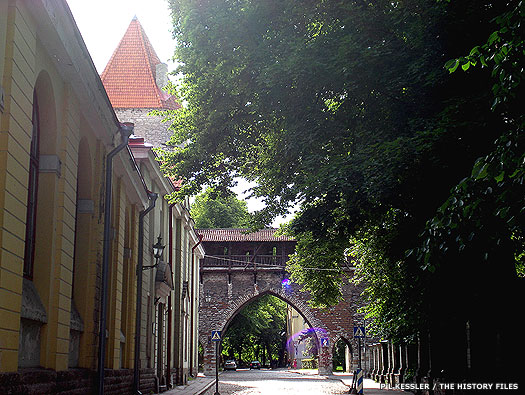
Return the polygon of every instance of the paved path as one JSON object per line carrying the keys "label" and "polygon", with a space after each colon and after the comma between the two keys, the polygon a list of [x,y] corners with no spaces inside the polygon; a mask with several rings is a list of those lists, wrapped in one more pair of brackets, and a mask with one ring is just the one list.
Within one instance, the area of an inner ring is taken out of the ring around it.
{"label": "paved path", "polygon": [[[189,381],[188,385],[176,387],[168,391],[161,393],[164,395],[192,395],[213,394],[215,391],[215,377],[204,376],[200,373],[198,377]],[[367,395],[400,395],[400,391],[388,390],[380,389],[380,385],[376,382],[370,379],[364,379],[364,393]],[[327,379],[340,381],[349,388],[351,386],[353,378],[352,374],[335,372],[333,374],[318,376],[319,378],[323,377]],[[302,369],[300,370],[283,370],[283,372],[312,376],[317,376],[317,370],[308,370]],[[230,385],[225,393],[236,393],[234,387]],[[226,377],[219,378],[219,386]]]}
{"label": "paved path", "polygon": [[[283,369],[270,370],[270,369],[253,370],[245,369],[239,369],[235,371],[224,372],[220,377],[219,384],[219,391],[220,395],[343,395],[348,394],[348,387],[339,380],[330,378],[326,376],[297,374]],[[203,394],[206,395],[214,395],[215,391],[214,385]]]}
{"label": "paved path", "polygon": [[[396,390],[392,390],[380,389],[380,384],[370,379],[365,378],[363,381],[364,395],[400,395],[404,391]],[[353,374],[347,373],[334,372],[330,375],[326,375],[328,378],[341,380],[344,384],[350,388],[352,384],[353,378]],[[300,370],[292,370],[293,372],[301,374],[317,374],[317,370],[308,370],[302,369]]]}

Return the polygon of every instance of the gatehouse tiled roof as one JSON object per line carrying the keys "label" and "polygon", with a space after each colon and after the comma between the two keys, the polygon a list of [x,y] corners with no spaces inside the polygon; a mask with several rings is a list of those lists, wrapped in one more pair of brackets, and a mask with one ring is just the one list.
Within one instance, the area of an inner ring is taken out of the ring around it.
{"label": "gatehouse tiled roof", "polygon": [[145,32],[137,18],[134,17],[122,39],[102,73],[101,78],[109,98],[114,108],[176,109],[181,107],[173,97],[158,87],[156,81],[156,66],[161,63]]}
{"label": "gatehouse tiled roof", "polygon": [[202,235],[204,242],[219,241],[254,241],[258,242],[273,241],[295,241],[294,238],[287,236],[274,236],[278,229],[274,228],[267,228],[251,233],[246,233],[248,229],[226,228],[219,229],[196,229],[197,234]]}

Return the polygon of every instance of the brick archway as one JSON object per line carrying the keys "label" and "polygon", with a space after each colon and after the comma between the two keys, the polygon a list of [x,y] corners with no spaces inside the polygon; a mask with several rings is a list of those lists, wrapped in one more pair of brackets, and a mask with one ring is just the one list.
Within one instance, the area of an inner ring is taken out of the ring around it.
{"label": "brick archway", "polygon": [[[336,340],[343,337],[351,340],[354,322],[357,318],[358,298],[362,290],[349,282],[347,277],[342,286],[344,300],[336,306],[325,310],[313,309],[308,304],[309,297],[307,293],[302,292],[297,284],[292,283],[287,287],[283,287],[281,281],[286,276],[282,268],[215,267],[207,265],[202,265],[201,270],[199,324],[199,339],[204,347],[204,374],[213,375],[215,371],[215,345],[211,338],[211,330],[218,330],[225,331],[232,318],[252,301],[266,294],[271,294],[278,297],[292,306],[303,316],[309,325],[313,328],[319,349],[319,374],[329,374],[332,370],[332,350]],[[351,277],[351,270],[346,273]]]}
{"label": "brick archway", "polygon": [[358,350],[358,342],[352,338],[348,336],[338,335],[334,340],[333,344],[331,346],[332,350],[335,350],[335,348],[339,342],[343,342],[348,348],[347,350],[349,354],[350,358],[348,360],[346,354],[345,356],[346,368],[345,372],[349,372],[355,369],[350,369],[356,367],[357,367],[357,356],[358,358],[357,352],[354,352],[354,350]]}

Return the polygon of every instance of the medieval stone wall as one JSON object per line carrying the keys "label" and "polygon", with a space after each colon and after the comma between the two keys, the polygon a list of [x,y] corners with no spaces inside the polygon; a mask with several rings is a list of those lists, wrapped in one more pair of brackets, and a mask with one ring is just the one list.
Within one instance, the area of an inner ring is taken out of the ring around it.
{"label": "medieval stone wall", "polygon": [[204,368],[205,374],[213,374],[215,363],[215,345],[211,338],[211,330],[218,330],[225,331],[233,317],[252,301],[265,294],[271,294],[276,296],[293,306],[305,319],[314,331],[319,348],[319,374],[325,374],[330,373],[332,368],[332,350],[335,343],[342,338],[351,344],[353,352],[352,366],[357,366],[357,342],[353,340],[353,326],[363,324],[357,311],[360,304],[359,296],[363,289],[351,284],[348,278],[344,280],[342,287],[344,300],[332,308],[323,310],[310,307],[308,303],[309,295],[300,291],[300,286],[292,283],[288,286],[282,285],[282,280],[287,276],[284,270],[277,268],[268,268],[255,270],[248,268],[232,268],[228,270],[222,268],[202,267],[201,271],[199,333],[200,341],[204,348]]}
{"label": "medieval stone wall", "polygon": [[170,138],[172,133],[168,129],[169,123],[163,121],[163,117],[157,116],[149,115],[152,109],[142,109],[140,108],[124,109],[115,108],[115,112],[121,122],[130,122],[134,123],[134,134],[138,137],[143,137],[146,142],[157,148],[158,147],[167,148],[166,143]]}
{"label": "medieval stone wall", "polygon": [[269,242],[262,243],[257,241],[247,242],[216,241],[212,242],[207,240],[206,245],[206,254],[215,256],[226,255],[244,255],[248,253],[250,256],[259,255],[271,255],[274,253],[273,249],[275,248],[275,255],[287,257],[294,252],[295,242],[284,242],[276,241],[275,243]]}

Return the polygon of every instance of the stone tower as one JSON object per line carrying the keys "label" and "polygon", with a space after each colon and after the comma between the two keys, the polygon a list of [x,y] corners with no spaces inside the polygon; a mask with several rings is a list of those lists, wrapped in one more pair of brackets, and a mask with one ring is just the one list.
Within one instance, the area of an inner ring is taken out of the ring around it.
{"label": "stone tower", "polygon": [[156,53],[138,19],[134,17],[120,42],[102,73],[101,78],[111,103],[118,117],[121,122],[133,122],[135,126],[135,135],[144,138],[145,142],[157,147],[164,147],[171,135],[167,123],[162,122],[162,117],[147,115],[153,110],[165,110],[181,108],[175,98],[161,89],[168,83],[167,71],[167,65],[161,62]]}

